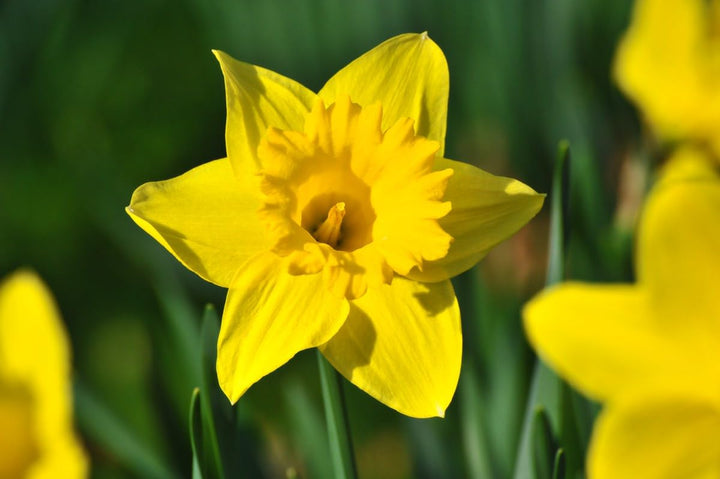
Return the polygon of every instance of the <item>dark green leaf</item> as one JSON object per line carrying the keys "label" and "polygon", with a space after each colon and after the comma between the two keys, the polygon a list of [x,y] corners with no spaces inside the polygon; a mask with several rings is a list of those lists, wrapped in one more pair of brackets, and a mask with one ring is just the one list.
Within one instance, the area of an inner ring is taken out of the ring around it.
{"label": "dark green leaf", "polygon": [[549,256],[546,283],[547,287],[563,280],[564,276],[565,264],[564,260],[567,249],[567,241],[570,229],[568,212],[569,206],[569,184],[570,150],[568,142],[563,140],[559,144],[553,179],[553,188],[550,199],[551,205]]}
{"label": "dark green leaf", "polygon": [[553,472],[552,479],[565,479],[565,454],[563,449],[559,448],[555,455],[553,467]]}
{"label": "dark green leaf", "polygon": [[[532,425],[537,407],[543,407],[548,418],[555,437],[560,437],[563,424],[568,422],[561,419],[566,415],[563,411],[563,391],[567,386],[545,365],[538,359],[533,375],[519,446],[514,477],[520,479],[531,477],[533,461],[531,443]],[[550,236],[546,285],[556,284],[564,279],[566,244],[566,239],[569,229],[566,213],[568,206],[570,149],[567,141],[561,141],[558,146],[558,151],[555,165],[551,198]]]}
{"label": "dark green leaf", "polygon": [[550,479],[552,473],[556,447],[550,422],[545,411],[542,407],[538,407],[535,412],[532,428],[533,446],[533,463],[534,477],[537,479]]}
{"label": "dark green leaf", "polygon": [[200,408],[200,390],[196,388],[192,391],[189,412],[189,431],[193,460],[193,478],[202,478],[203,476],[200,466],[200,462],[199,457],[203,457],[202,420]]}
{"label": "dark green leaf", "polygon": [[140,477],[173,478],[178,477],[161,458],[153,454],[152,449],[145,444],[129,429],[86,388],[80,383],[76,382],[74,390],[78,422],[83,430],[92,441],[104,448],[111,454],[115,456],[131,470]]}

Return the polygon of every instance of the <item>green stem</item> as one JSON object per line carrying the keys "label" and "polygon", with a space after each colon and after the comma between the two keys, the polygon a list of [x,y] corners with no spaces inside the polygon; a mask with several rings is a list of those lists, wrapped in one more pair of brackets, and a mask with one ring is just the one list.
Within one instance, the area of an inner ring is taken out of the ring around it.
{"label": "green stem", "polygon": [[551,202],[550,231],[547,274],[546,279],[546,286],[551,286],[560,282],[564,279],[565,256],[567,249],[567,244],[569,229],[568,207],[569,203],[569,169],[570,153],[569,144],[564,140],[559,143],[553,179],[553,189],[550,200]]}
{"label": "green stem", "polygon": [[317,350],[318,363],[328,431],[332,459],[336,479],[356,479],[357,475],[347,412],[342,386],[342,378],[327,361],[321,353]]}

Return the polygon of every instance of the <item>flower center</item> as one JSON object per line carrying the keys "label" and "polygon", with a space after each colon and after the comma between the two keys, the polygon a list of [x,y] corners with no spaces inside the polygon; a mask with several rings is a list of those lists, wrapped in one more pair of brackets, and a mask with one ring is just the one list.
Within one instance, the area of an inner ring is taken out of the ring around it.
{"label": "flower center", "polygon": [[35,439],[33,398],[26,388],[4,383],[0,380],[0,432],[0,472],[0,478],[20,478],[25,477],[27,472],[38,457],[38,447]]}
{"label": "flower center", "polygon": [[315,239],[319,242],[327,244],[333,248],[337,247],[340,238],[342,222],[345,215],[345,202],[338,202],[330,209],[325,220],[323,222],[312,234]]}
{"label": "flower center", "polygon": [[[337,250],[352,252],[372,241],[372,230],[376,217],[371,201],[369,187],[350,170],[339,165],[331,166],[332,159],[323,158],[323,162],[328,162],[325,167],[315,172],[298,185],[295,194],[297,203],[291,215],[301,227],[317,241],[328,245]],[[339,220],[337,236],[331,240],[318,236],[318,232],[323,224],[329,220],[333,223]]]}
{"label": "flower center", "polygon": [[451,204],[441,201],[452,170],[432,171],[438,143],[415,135],[412,119],[400,119],[388,130],[382,131],[382,108],[379,103],[362,108],[347,97],[341,97],[327,108],[320,99],[308,115],[303,132],[286,131],[270,128],[258,146],[258,155],[262,164],[261,185],[264,201],[259,213],[273,242],[272,251],[287,259],[290,274],[312,274],[325,270],[330,289],[351,298],[362,295],[369,284],[390,283],[394,274],[407,275],[412,268],[422,268],[423,262],[444,258],[453,239],[439,226],[437,220],[449,213]]}

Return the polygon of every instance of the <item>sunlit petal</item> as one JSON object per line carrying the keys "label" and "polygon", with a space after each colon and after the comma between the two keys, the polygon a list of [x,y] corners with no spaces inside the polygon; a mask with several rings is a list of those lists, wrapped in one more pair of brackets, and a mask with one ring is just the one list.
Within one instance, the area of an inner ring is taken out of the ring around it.
{"label": "sunlit petal", "polygon": [[352,302],[349,316],[344,326],[321,350],[335,368],[357,386],[380,401],[404,414],[415,417],[443,416],[456,388],[460,370],[462,345],[459,310],[450,281],[430,284],[423,284],[397,277],[391,284],[369,289],[365,295]]}
{"label": "sunlit petal", "polygon": [[226,300],[218,343],[217,373],[220,386],[233,404],[255,382],[284,364],[301,350],[321,345],[333,337],[348,316],[348,303],[345,299],[334,296],[324,288],[322,275],[318,273],[292,277],[287,271],[287,263],[273,253],[262,253],[247,262],[232,283]]}
{"label": "sunlit petal", "polygon": [[244,181],[234,176],[229,161],[222,159],[199,166],[176,178],[164,181],[147,183],[139,187],[134,193],[127,211],[135,222],[169,251],[187,267],[203,278],[221,286],[229,286],[239,267],[251,256],[267,247],[264,228],[258,219],[257,211],[260,207],[260,194],[254,178],[246,176]]}
{"label": "sunlit petal", "polygon": [[384,106],[382,129],[387,130],[400,119],[408,117],[415,121],[415,130],[417,134],[440,143],[439,157],[443,155],[446,126],[449,79],[447,63],[441,49],[424,33],[420,34],[404,34],[391,38],[358,58],[334,75],[318,93],[327,104],[333,103],[339,96],[349,95],[352,101],[364,107],[379,102]]}
{"label": "sunlit petal", "polygon": [[239,61],[220,51],[213,51],[221,66],[225,80],[227,112],[226,137],[226,150],[236,175],[241,176],[256,172],[260,165],[257,155],[257,147],[269,127],[298,131],[302,130],[306,114],[310,111],[316,97],[314,93],[295,81],[264,68]]}
{"label": "sunlit petal", "polygon": [[509,178],[495,176],[469,164],[446,159],[437,159],[435,165],[436,170],[453,169],[453,174],[450,178],[443,199],[451,203],[451,212],[439,220],[439,224],[453,239],[447,255],[440,260],[425,262],[422,271],[415,269],[407,276],[420,281],[440,281],[459,274],[473,266],[494,246],[516,232],[530,220],[541,208],[545,197],[519,181]]}

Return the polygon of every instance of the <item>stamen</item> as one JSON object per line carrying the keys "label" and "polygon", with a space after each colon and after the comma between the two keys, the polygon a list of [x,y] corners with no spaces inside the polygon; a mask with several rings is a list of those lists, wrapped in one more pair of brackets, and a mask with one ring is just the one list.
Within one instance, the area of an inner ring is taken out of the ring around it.
{"label": "stamen", "polygon": [[329,245],[334,248],[336,247],[339,239],[343,219],[345,215],[345,202],[338,202],[332,207],[331,207],[325,220],[313,233],[313,237],[318,241]]}

